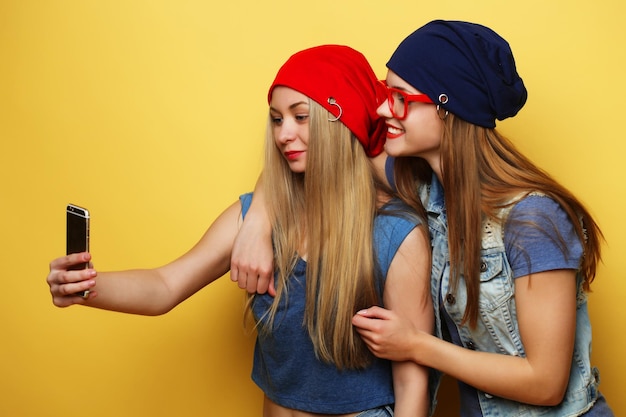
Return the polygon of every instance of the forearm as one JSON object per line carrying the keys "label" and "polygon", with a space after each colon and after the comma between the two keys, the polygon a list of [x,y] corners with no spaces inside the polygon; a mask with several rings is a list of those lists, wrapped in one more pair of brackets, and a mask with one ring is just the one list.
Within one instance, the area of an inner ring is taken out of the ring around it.
{"label": "forearm", "polygon": [[157,270],[128,270],[130,271],[108,272],[98,273],[95,286],[91,290],[97,294],[84,304],[91,307],[126,313],[144,315],[158,315],[166,313],[174,307],[177,303],[173,294]]}
{"label": "forearm", "polygon": [[421,338],[423,347],[414,350],[414,356],[424,356],[426,364],[441,370],[487,393],[525,403],[548,406],[559,404],[562,400],[568,385],[574,347],[576,328],[576,288],[575,270],[551,270],[523,277],[515,278],[515,298],[519,331],[525,352],[525,357],[514,356],[500,353],[479,352],[461,348],[431,337]]}
{"label": "forearm", "polygon": [[[265,230],[271,231],[271,225],[267,213],[264,186],[263,175],[261,175],[258,180],[254,190],[252,202],[249,210],[248,211],[249,214],[253,214],[257,221],[263,221],[264,223]],[[247,222],[248,217],[246,217]]]}
{"label": "forearm", "polygon": [[[428,237],[423,229],[414,229],[404,240],[391,265],[388,273],[383,296],[385,305],[390,309],[410,322],[412,328],[427,332],[432,332],[434,322],[433,311],[429,288],[430,268],[429,246]],[[394,415],[398,417],[407,416],[428,416],[429,402],[428,379],[429,375],[428,368],[421,366],[415,362],[405,361],[392,362],[395,399]]]}
{"label": "forearm", "polygon": [[[221,230],[224,226],[223,216],[214,223],[197,245],[184,255],[170,263],[156,269],[138,269],[123,271],[98,273],[95,279],[95,285],[91,290],[96,294],[84,304],[97,308],[127,313],[145,315],[158,315],[166,313],[205,286],[222,276],[228,271],[230,256],[230,245],[223,243],[224,235]],[[227,225],[228,229],[237,230],[233,225]]]}
{"label": "forearm", "polygon": [[263,177],[261,174],[255,188],[251,204],[244,220],[244,225],[248,225],[257,233],[251,237],[253,237],[266,240],[269,245],[271,246],[272,225],[268,213],[266,204]]}
{"label": "forearm", "polygon": [[414,350],[413,359],[417,362],[437,369],[486,393],[519,402],[537,405],[554,405],[560,403],[562,396],[558,387],[558,376],[544,366],[533,366],[531,361],[526,358],[495,353],[474,351],[460,347],[426,334],[421,334]]}
{"label": "forearm", "polygon": [[231,280],[237,282],[239,287],[246,290],[250,293],[265,293],[276,294],[272,284],[273,274],[273,265],[274,257],[272,243],[272,226],[267,211],[262,176],[258,182],[254,192],[251,204],[234,242],[231,260]]}
{"label": "forearm", "polygon": [[428,385],[428,381],[429,373],[427,368],[420,366],[413,362],[406,361],[406,362],[392,362],[394,393],[395,398],[394,417],[427,417],[430,403]]}

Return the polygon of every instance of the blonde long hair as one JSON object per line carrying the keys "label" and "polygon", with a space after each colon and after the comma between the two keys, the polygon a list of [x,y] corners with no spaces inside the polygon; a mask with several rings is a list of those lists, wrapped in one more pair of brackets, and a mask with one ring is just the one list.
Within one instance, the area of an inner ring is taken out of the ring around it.
{"label": "blonde long hair", "polygon": [[263,182],[266,204],[273,228],[276,279],[275,283],[277,294],[269,311],[258,331],[270,331],[276,319],[278,303],[287,295],[287,284],[299,256],[298,251],[306,247],[306,302],[304,322],[319,358],[340,368],[362,368],[370,362],[371,355],[351,324],[351,317],[360,309],[381,303],[377,285],[380,281],[373,247],[373,230],[376,211],[376,184],[372,166],[361,144],[342,123],[327,121],[334,116],[310,99],[309,139],[305,174],[293,173],[274,143],[270,120],[266,135],[266,152]]}
{"label": "blonde long hair", "polygon": [[[526,157],[506,138],[494,129],[478,126],[449,114],[445,120],[441,146],[442,183],[445,197],[451,270],[451,285],[455,289],[461,274],[464,276],[468,299],[463,321],[475,327],[479,311],[478,296],[479,298],[482,222],[486,217],[498,221],[496,217],[499,210],[511,204],[513,198],[525,193],[540,192],[554,199],[564,209],[574,226],[576,233],[584,248],[584,254],[580,270],[583,276],[583,288],[589,290],[601,258],[600,250],[603,237],[601,230],[587,209],[574,195]],[[416,178],[423,182],[430,182],[431,169],[421,158],[398,158],[399,165],[396,169],[396,175],[412,180]],[[561,236],[556,236],[557,240],[565,253],[565,244]],[[409,174],[408,166],[413,166],[413,172]]]}

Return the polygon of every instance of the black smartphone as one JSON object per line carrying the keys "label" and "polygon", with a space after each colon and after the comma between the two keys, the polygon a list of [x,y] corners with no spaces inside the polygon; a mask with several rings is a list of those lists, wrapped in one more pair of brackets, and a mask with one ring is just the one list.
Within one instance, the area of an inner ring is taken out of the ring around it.
{"label": "black smartphone", "polygon": [[[66,253],[69,254],[89,251],[89,244],[90,214],[88,210],[82,207],[72,204],[68,204],[66,210]],[[73,270],[78,270],[88,268],[88,263],[83,263],[72,266],[68,269]],[[89,295],[89,291],[83,291],[76,294],[85,298]]]}

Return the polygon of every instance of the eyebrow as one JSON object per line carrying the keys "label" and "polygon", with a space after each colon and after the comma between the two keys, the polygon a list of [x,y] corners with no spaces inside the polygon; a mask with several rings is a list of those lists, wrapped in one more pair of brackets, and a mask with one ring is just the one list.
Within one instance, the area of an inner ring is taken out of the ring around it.
{"label": "eyebrow", "polygon": [[413,93],[411,92],[405,87],[393,85],[388,87],[403,91],[409,94],[416,94],[418,93]]}
{"label": "eyebrow", "polygon": [[[301,105],[305,105],[309,106],[309,102],[307,101],[301,101],[299,102],[298,102],[291,104],[288,108],[291,110],[300,106]],[[271,106],[270,107],[270,111],[274,111],[279,112],[278,110]]]}

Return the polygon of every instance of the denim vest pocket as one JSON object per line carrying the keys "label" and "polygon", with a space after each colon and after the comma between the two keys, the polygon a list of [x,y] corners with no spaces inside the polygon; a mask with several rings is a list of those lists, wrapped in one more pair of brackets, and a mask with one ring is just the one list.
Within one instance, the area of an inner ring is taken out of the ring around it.
{"label": "denim vest pocket", "polygon": [[505,259],[503,251],[495,251],[487,254],[483,253],[481,261],[480,321],[476,329],[472,331],[475,344],[482,350],[517,356],[525,356],[525,351],[518,332],[514,296],[514,288],[509,266]]}
{"label": "denim vest pocket", "polygon": [[481,286],[479,303],[481,310],[492,311],[496,309],[513,297],[514,292],[510,277],[504,269],[503,253],[499,252],[482,256],[481,261],[480,286]]}

